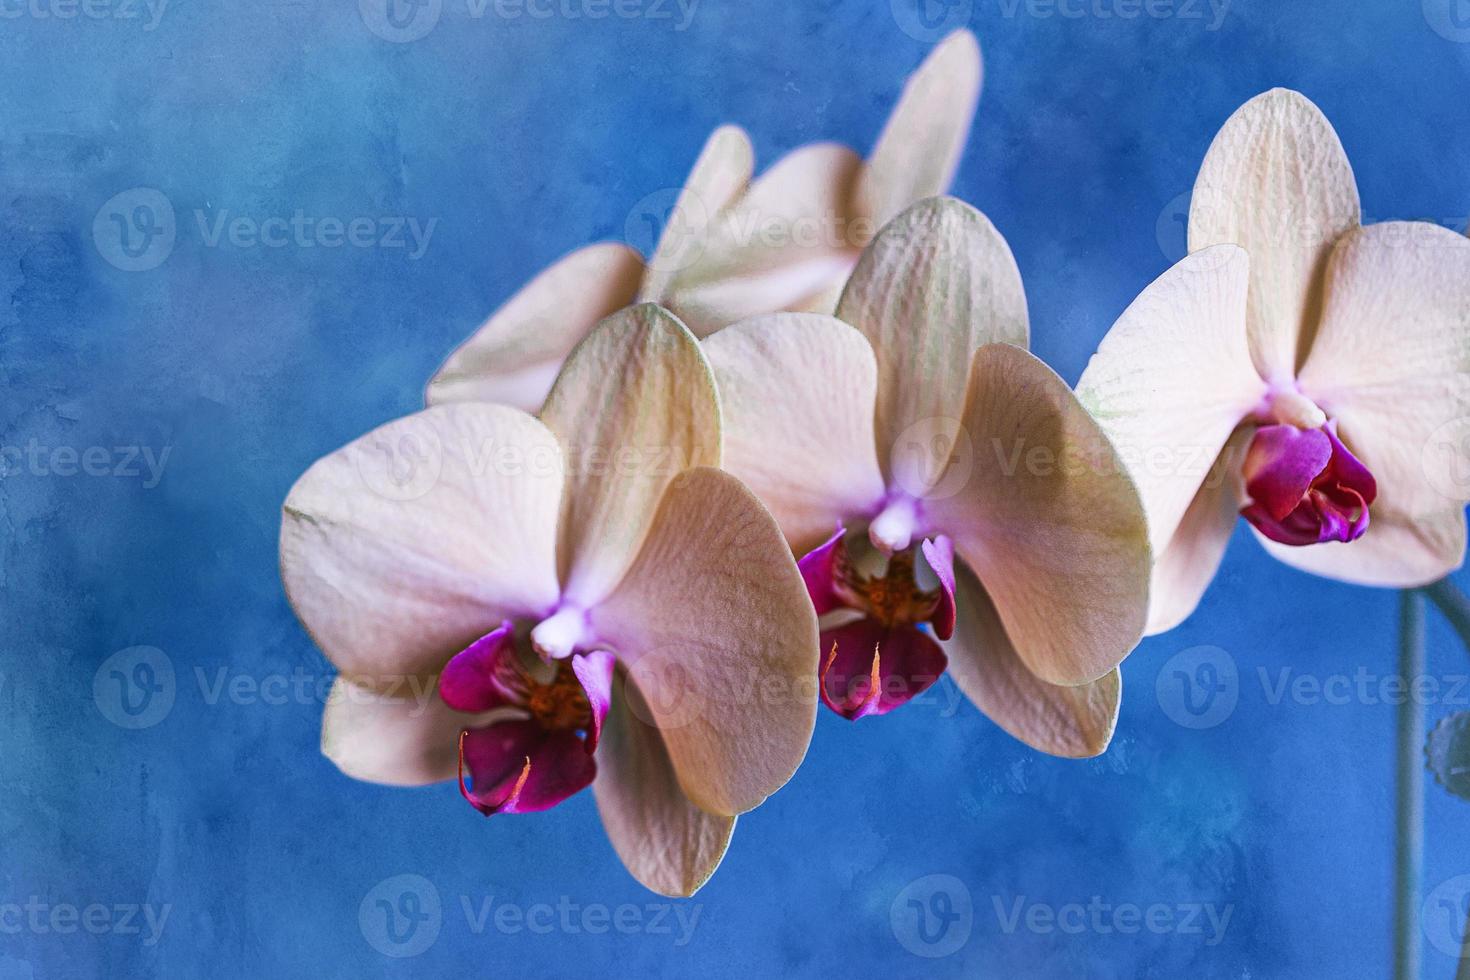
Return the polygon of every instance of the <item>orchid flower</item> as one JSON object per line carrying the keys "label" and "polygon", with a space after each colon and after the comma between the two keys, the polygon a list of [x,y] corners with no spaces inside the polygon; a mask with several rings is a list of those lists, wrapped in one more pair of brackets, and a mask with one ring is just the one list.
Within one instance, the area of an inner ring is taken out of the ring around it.
{"label": "orchid flower", "polygon": [[[280,549],[286,591],[300,619],[340,673],[323,719],[322,750],[349,776],[382,784],[417,785],[460,776],[462,794],[482,813],[543,811],[591,783],[611,842],[633,875],[655,892],[690,895],[714,872],[728,844],[736,815],[754,807],[788,780],[806,751],[815,718],[816,622],[795,563],[771,517],[738,481],[720,470],[720,412],[712,374],[694,336],[664,309],[642,304],[620,312],[597,327],[565,363],[540,420],[511,407],[479,403],[444,404],[390,423],[318,461],[296,482],[285,503]],[[434,685],[440,696],[424,703],[401,693]],[[782,697],[743,697],[751,688],[782,691]]]}
{"label": "orchid flower", "polygon": [[1329,578],[1375,586],[1412,587],[1435,581],[1461,565],[1467,541],[1459,455],[1442,451],[1446,427],[1470,417],[1470,240],[1431,223],[1393,222],[1361,226],[1357,185],[1338,137],[1317,107],[1297,92],[1277,89],[1250,100],[1227,121],[1207,153],[1194,190],[1189,221],[1190,254],[1147,288],[1113,326],[1080,380],[1078,394],[1119,447],[1143,495],[1157,558],[1149,632],[1171,629],[1192,612],[1219,565],[1238,514],[1243,514],[1268,552],[1290,565]]}
{"label": "orchid flower", "polygon": [[428,384],[427,403],[474,400],[511,404],[537,412],[564,358],[598,321],[632,302],[657,302],[670,309],[701,338],[744,316],[792,308],[832,312],[838,291],[874,230],[910,203],[947,190],[964,147],[980,92],[982,59],[974,36],[962,29],[942,40],[910,79],[866,163],[847,147],[828,142],[805,145],[783,157],[753,182],[754,155],[749,136],[737,126],[722,126],[711,135],[669,214],[662,235],[648,261],[626,244],[605,241],[576,250],[547,268],[510,299],[449,357]]}
{"label": "orchid flower", "polygon": [[844,718],[883,714],[917,695],[948,668],[966,695],[1005,730],[1039,750],[1069,757],[1103,752],[1115,727],[1120,695],[1119,663],[1138,641],[1144,624],[1150,561],[1142,504],[1109,443],[1060,378],[1026,350],[1029,317],[1019,273],[1005,240],[981,213],[954,199],[936,198],[917,203],[881,230],[858,264],[838,303],[837,317],[795,311],[762,315],[731,325],[703,342],[721,389],[725,423],[725,467],[748,484],[772,511],[796,555],[822,624],[820,697]]}

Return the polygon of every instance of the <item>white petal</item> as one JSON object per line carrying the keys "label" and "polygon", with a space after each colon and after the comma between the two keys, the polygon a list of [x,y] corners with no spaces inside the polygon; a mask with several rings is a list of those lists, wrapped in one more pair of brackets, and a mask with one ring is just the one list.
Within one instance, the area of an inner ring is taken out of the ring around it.
{"label": "white petal", "polygon": [[855,221],[849,212],[852,187],[862,161],[849,149],[829,142],[802,146],[780,160],[753,183],[749,191],[713,223],[694,260],[676,274],[669,290],[668,306],[699,336],[706,336],[728,323],[753,315],[788,309],[840,287],[874,232],[871,222]]}
{"label": "white petal", "polygon": [[1116,668],[1093,683],[1070,687],[1049,684],[1033,676],[1018,656],[988,595],[970,570],[960,562],[955,567],[957,616],[953,639],[942,643],[949,658],[949,671],[962,691],[992,720],[1011,735],[1042,752],[1069,758],[1093,757],[1105,751],[1116,727],[1121,697],[1121,678]]}
{"label": "white petal", "polygon": [[342,672],[370,683],[385,677],[437,672],[450,657],[505,619],[542,612],[557,599],[555,539],[563,460],[554,435],[532,417],[506,406],[456,402],[389,423],[316,462],[298,481],[285,500],[280,543],[282,577],[293,608],[324,653]]}
{"label": "white petal", "polygon": [[938,486],[950,494],[921,502],[934,530],[952,536],[957,552],[982,581],[1022,662],[1044,682],[1071,686],[1096,680],[1115,668],[1140,640],[1145,623],[1151,562],[1142,503],[1107,438],[1061,379],[1026,350],[995,343],[976,352],[963,422],[970,449],[959,453]]}
{"label": "white petal", "polygon": [[1450,452],[1436,452],[1430,442],[1439,436],[1458,444],[1470,430],[1470,240],[1434,224],[1395,222],[1362,227],[1341,240],[1329,263],[1323,322],[1299,378],[1304,392],[1339,422],[1339,435],[1375,476],[1379,493],[1372,514],[1388,509],[1406,518],[1453,509],[1470,499],[1470,483],[1464,478],[1465,452],[1459,445]]}
{"label": "white petal", "polygon": [[1157,551],[1150,587],[1149,617],[1146,632],[1151,635],[1168,631],[1183,622],[1195,609],[1219,567],[1235,527],[1244,498],[1241,464],[1254,431],[1252,427],[1242,427],[1233,436],[1199,488],[1180,522],[1163,548]]}
{"label": "white petal", "polygon": [[722,470],[694,469],[670,486],[656,516],[649,538],[617,590],[592,611],[592,631],[616,653],[646,697],[670,755],[684,793],[704,811],[732,816],[755,807],[790,778],[806,753],[815,721],[818,644],[817,619],[796,563],[772,518],[740,482]]}
{"label": "white petal", "polygon": [[1221,243],[1236,243],[1251,253],[1251,274],[1248,310],[1251,352],[1258,369],[1267,380],[1289,380],[1307,347],[1320,315],[1322,274],[1328,254],[1337,238],[1360,223],[1360,208],[1354,175],[1336,133],[1317,107],[1298,92],[1276,88],[1249,101],[1234,113],[1216,136],[1201,167],[1192,196],[1188,236],[1190,251]]}
{"label": "white petal", "polygon": [[858,211],[871,217],[880,227],[916,201],[947,192],[962,155],[980,94],[983,61],[977,40],[969,30],[958,30],[941,41],[909,79],[871,154],[858,188]]}
{"label": "white petal", "polygon": [[771,511],[797,555],[805,553],[829,536],[840,521],[869,514],[882,500],[884,488],[875,450],[873,423],[877,368],[869,342],[849,324],[820,314],[784,313],[751,318],[728,327],[703,342],[720,389],[724,424],[724,468],[747,484]]}
{"label": "white petal", "polygon": [[692,169],[666,221],[659,241],[648,263],[648,274],[638,295],[639,302],[667,302],[674,276],[697,259],[703,249],[707,229],[747,188],[754,170],[754,153],[748,135],[737,126],[724,125],[711,134]]}
{"label": "white petal", "polygon": [[1154,552],[1160,556],[1233,430],[1263,399],[1267,388],[1252,365],[1246,341],[1245,314],[1249,262],[1243,249],[1223,244],[1190,254],[1148,286],[1113,325],[1076,386],[1078,397],[1115,445],[1144,500]]}
{"label": "white petal", "polygon": [[986,343],[1003,342],[1025,347],[1028,335],[1026,302],[1019,272],[1005,240],[982,213],[953,198],[930,198],[912,207],[885,226],[860,260],[840,300],[837,316],[857,327],[871,342],[879,365],[876,424],[879,459],[885,474],[906,484],[924,482],[921,474],[898,472],[894,455],[915,439],[924,443],[936,458],[944,458],[955,434],[952,425],[963,403],[972,353]]}
{"label": "white petal", "polygon": [[696,339],[677,319],[653,303],[627,308],[602,322],[569,358],[548,399],[541,416],[571,456],[559,527],[558,563],[565,597],[585,608],[598,601],[617,584],[642,542],[665,487],[687,467],[720,465],[720,409],[713,376]]}
{"label": "white petal", "polygon": [[649,717],[648,709],[633,684],[620,684],[603,727],[596,758],[598,771],[593,789],[607,835],[628,870],[641,883],[656,893],[677,898],[692,895],[710,878],[722,860],[734,830],[736,817],[711,815],[694,806],[683,794],[658,730],[641,720]]}
{"label": "white petal", "polygon": [[533,413],[539,410],[563,360],[598,321],[633,301],[644,273],[643,261],[636,251],[620,243],[601,243],[583,247],[559,259],[515,294],[445,361],[429,383],[425,398],[430,405],[456,401],[487,401],[511,405]]}

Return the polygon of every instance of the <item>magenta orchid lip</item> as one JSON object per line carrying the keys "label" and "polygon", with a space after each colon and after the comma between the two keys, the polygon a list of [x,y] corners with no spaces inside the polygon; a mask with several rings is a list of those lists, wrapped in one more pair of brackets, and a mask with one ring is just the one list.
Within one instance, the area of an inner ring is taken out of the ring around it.
{"label": "magenta orchid lip", "polygon": [[439,678],[440,697],[452,710],[473,715],[495,712],[505,716],[491,723],[464,729],[459,738],[459,781],[462,795],[482,813],[523,813],[547,809],[591,784],[597,774],[593,754],[610,705],[615,658],[608,652],[578,653],[554,662],[550,679],[538,680],[524,664],[509,620],[453,657]]}
{"label": "magenta orchid lip", "polygon": [[1286,423],[1257,429],[1243,465],[1246,491],[1252,501],[1241,510],[1248,521],[1271,540],[1287,545],[1304,546],[1333,541],[1345,543],[1355,541],[1369,530],[1370,507],[1377,495],[1376,481],[1363,464],[1348,451],[1336,434],[1336,422],[1330,421],[1318,429],[1300,429]]}
{"label": "magenta orchid lip", "polygon": [[845,532],[842,528],[798,563],[818,615],[850,613],[841,624],[822,629],[819,643],[825,652],[819,673],[819,692],[824,704],[847,719],[884,714],[922,693],[942,675],[949,661],[937,640],[950,640],[955,622],[953,547],[946,537],[923,541],[922,550],[940,584],[932,590],[919,589],[915,575],[916,545],[887,556],[883,573],[869,576],[855,569],[844,542]]}

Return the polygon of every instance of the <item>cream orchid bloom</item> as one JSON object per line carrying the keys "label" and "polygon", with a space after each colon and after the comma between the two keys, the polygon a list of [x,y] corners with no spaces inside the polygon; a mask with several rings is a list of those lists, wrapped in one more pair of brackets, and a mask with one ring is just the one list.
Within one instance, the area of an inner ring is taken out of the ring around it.
{"label": "cream orchid bloom", "polygon": [[772,511],[796,554],[822,621],[821,698],[849,719],[890,711],[930,685],[947,667],[966,696],[1005,730],[1043,752],[1085,757],[1103,752],[1115,728],[1120,696],[1119,664],[1138,642],[1144,626],[1150,563],[1142,505],[1113,449],[1063,381],[1026,350],[1029,317],[1019,272],[1004,240],[982,213],[954,199],[933,198],[913,206],[883,228],[858,263],[833,316],[792,312],[762,315],[736,323],[703,342],[720,386],[725,416],[725,466],[748,484]]}
{"label": "cream orchid bloom", "polygon": [[1192,613],[1222,559],[1238,513],[1244,515],[1269,553],[1295,567],[1334,579],[1373,586],[1414,587],[1437,580],[1461,565],[1467,540],[1459,456],[1433,444],[1470,415],[1470,240],[1430,223],[1394,222],[1361,226],[1357,184],[1338,137],[1316,106],[1297,92],[1277,89],[1250,100],[1227,121],[1205,156],[1190,205],[1189,255],[1147,288],[1113,326],[1079,382],[1078,393],[1122,452],[1143,495],[1157,558],[1149,632],[1170,629]]}
{"label": "cream orchid bloom", "polygon": [[[723,857],[737,814],[753,808],[788,780],[805,753],[814,724],[817,626],[797,567],[770,515],[738,481],[720,470],[720,412],[713,377],[696,340],[673,316],[651,304],[626,309],[600,324],[566,361],[540,420],[509,406],[449,403],[388,424],[312,465],[285,501],[281,540],[283,578],[291,605],[340,674],[323,718],[322,750],[350,777],[412,786],[461,776],[463,795],[485,814],[544,810],[591,783],[611,843],[635,877],[656,892],[687,896],[703,884]],[[427,703],[398,695],[406,675],[441,696]],[[383,454],[391,466],[417,458],[419,468],[385,479]],[[748,696],[775,686],[779,699]]]}
{"label": "cream orchid bloom", "polygon": [[749,137],[737,126],[723,126],[712,134],[694,166],[648,262],[625,243],[605,242],[580,248],[554,263],[513,296],[449,357],[428,384],[426,402],[493,401],[537,412],[564,358],[600,319],[633,302],[657,302],[670,309],[701,338],[745,315],[792,309],[832,312],[838,292],[874,231],[913,201],[947,191],[965,145],[979,95],[982,71],[979,47],[972,33],[961,29],[942,41],[908,81],[867,162],[835,142],[798,147],[753,181],[754,155]]}

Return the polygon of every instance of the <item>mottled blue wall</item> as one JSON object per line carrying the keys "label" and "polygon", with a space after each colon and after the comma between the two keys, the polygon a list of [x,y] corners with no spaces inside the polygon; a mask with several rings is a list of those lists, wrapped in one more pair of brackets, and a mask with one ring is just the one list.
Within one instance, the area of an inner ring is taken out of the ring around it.
{"label": "mottled blue wall", "polygon": [[[1380,677],[1394,669],[1395,596],[1311,579],[1270,561],[1243,531],[1197,615],[1177,632],[1146,642],[1128,662],[1120,733],[1104,758],[1078,763],[1040,758],[962,703],[952,712],[942,696],[856,726],[824,714],[806,765],[786,789],[746,819],[712,884],[672,912],[628,878],[604,838],[589,794],[540,817],[479,818],[449,786],[408,792],[350,782],[319,755],[316,682],[330,674],[283,599],[277,569],[278,507],[293,479],[317,456],[420,403],[422,384],[449,349],[535,270],[586,240],[625,237],[636,201],[680,182],[709,129],[730,120],[750,128],[763,161],[816,137],[870,146],[903,78],[930,48],[910,2],[699,0],[688,20],[672,1],[621,7],[637,17],[508,17],[450,0],[426,37],[398,44],[373,33],[354,2],[176,0],[156,17],[130,0],[89,0],[91,18],[65,0],[0,0],[0,446],[38,449],[0,479],[0,978],[99,976],[795,976],[1176,977],[1372,977],[1386,974],[1389,951],[1393,707],[1354,694],[1345,705],[1272,695],[1279,672]],[[1068,17],[1040,0],[932,3],[930,18],[972,25],[987,55],[987,87],[955,193],[983,208],[1010,239],[1029,288],[1035,349],[1071,380],[1127,300],[1182,251],[1181,201],[1214,130],[1241,101],[1275,84],[1300,88],[1328,112],[1354,161],[1368,218],[1426,218],[1464,226],[1470,213],[1470,5],[1463,0],[1234,0],[1219,23],[1207,0],[1155,0],[1135,18],[1130,0],[1067,0]],[[288,216],[435,220],[426,248],[209,245],[218,218]],[[1210,728],[1185,728],[1167,660],[1199,644],[1220,647],[1237,670],[1238,705]],[[93,221],[113,195],[142,188],[163,194],[177,217],[173,249],[127,257]],[[1426,890],[1470,870],[1470,807],[1428,787]],[[401,897],[400,874],[440,913],[405,947],[386,939],[376,899]],[[1445,684],[1429,718],[1470,706],[1470,690],[1447,696],[1470,660],[1435,620],[1429,665]],[[907,900],[932,898],[926,878],[972,917],[922,934]],[[155,701],[127,715],[111,671],[154,666]],[[1078,923],[1070,903],[1110,907],[1076,933],[1025,918],[1034,904]],[[1182,929],[1190,905],[1230,912],[1222,936]],[[1133,935],[1113,930],[1117,905],[1163,908]],[[1452,976],[1442,927],[1426,939],[1426,975]]]}

